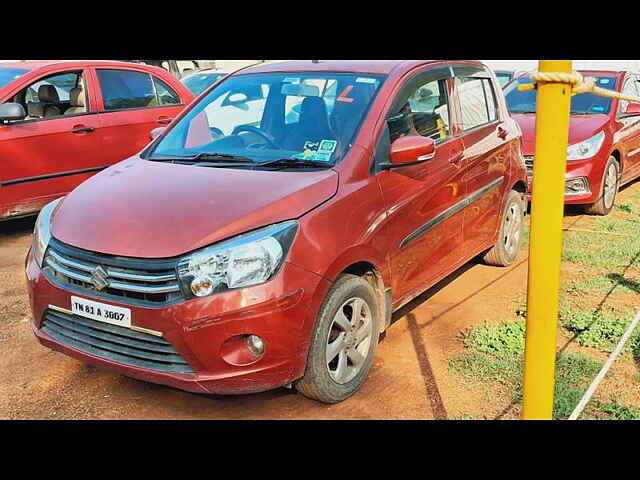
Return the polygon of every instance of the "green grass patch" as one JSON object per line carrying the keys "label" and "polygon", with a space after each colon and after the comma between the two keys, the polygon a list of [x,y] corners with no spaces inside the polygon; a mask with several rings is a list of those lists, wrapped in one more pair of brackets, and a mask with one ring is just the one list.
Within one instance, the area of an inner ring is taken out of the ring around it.
{"label": "green grass patch", "polygon": [[640,420],[640,409],[635,407],[630,407],[621,405],[616,401],[608,403],[597,402],[597,409],[602,412],[608,415],[608,418],[618,420]]}
{"label": "green grass patch", "polygon": [[617,205],[616,204],[616,209],[623,212],[628,213],[633,213],[634,209],[633,205],[629,203],[622,203]]}
{"label": "green grass patch", "polygon": [[524,348],[525,318],[519,318],[519,319],[496,324],[477,325],[470,328],[465,338],[464,343],[465,347],[481,352],[500,356],[517,355],[524,353]]}
{"label": "green grass patch", "polygon": [[[464,344],[467,352],[452,358],[449,363],[451,369],[466,379],[482,384],[493,382],[509,388],[514,402],[520,403],[522,398],[523,358],[525,338],[525,320],[521,318],[497,324],[474,326],[469,329],[465,337]],[[578,403],[592,378],[597,374],[602,366],[601,362],[584,353],[567,352],[558,356],[556,364],[556,377],[554,403],[554,419],[567,418]]]}
{"label": "green grass patch", "polygon": [[591,291],[604,292],[616,291],[617,292],[623,291],[635,293],[640,293],[640,283],[635,279],[628,276],[624,276],[618,273],[606,273],[608,274],[593,276],[572,281],[562,284],[561,289],[566,293],[582,293]]}
{"label": "green grass patch", "polygon": [[[576,341],[583,346],[596,348],[605,352],[611,352],[631,323],[632,317],[627,316],[621,317],[611,315],[607,313],[595,313],[583,310],[570,310],[561,312],[561,321],[563,326],[568,330],[576,335]],[[640,330],[637,329],[625,346],[624,351],[633,351],[637,357],[640,353]]]}

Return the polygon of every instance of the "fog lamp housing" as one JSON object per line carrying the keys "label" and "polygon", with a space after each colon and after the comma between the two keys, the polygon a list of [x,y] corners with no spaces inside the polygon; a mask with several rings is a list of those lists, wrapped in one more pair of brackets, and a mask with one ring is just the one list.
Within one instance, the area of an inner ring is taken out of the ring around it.
{"label": "fog lamp housing", "polygon": [[248,335],[246,338],[246,343],[248,348],[251,352],[253,354],[257,357],[261,356],[264,352],[264,342],[260,336],[254,335]]}
{"label": "fog lamp housing", "polygon": [[565,180],[565,195],[580,195],[587,194],[591,193],[589,183],[587,177],[578,177]]}

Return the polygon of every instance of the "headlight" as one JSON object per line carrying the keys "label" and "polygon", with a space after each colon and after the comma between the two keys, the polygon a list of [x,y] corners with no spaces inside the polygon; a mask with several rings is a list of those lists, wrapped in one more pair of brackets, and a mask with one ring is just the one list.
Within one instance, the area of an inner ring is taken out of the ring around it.
{"label": "headlight", "polygon": [[576,144],[569,146],[567,150],[567,160],[581,160],[593,157],[599,150],[604,140],[604,133],[602,131],[588,139]]}
{"label": "headlight", "polygon": [[50,232],[50,221],[52,212],[63,197],[62,197],[49,203],[42,208],[37,218],[34,228],[32,246],[32,253],[38,265],[42,267],[43,258],[47,247],[51,237]]}
{"label": "headlight", "polygon": [[282,264],[291,245],[298,226],[297,221],[288,221],[235,237],[231,239],[193,253],[181,259],[178,263],[177,271],[182,290],[189,296],[202,297],[230,289],[251,286],[266,282],[273,276]]}

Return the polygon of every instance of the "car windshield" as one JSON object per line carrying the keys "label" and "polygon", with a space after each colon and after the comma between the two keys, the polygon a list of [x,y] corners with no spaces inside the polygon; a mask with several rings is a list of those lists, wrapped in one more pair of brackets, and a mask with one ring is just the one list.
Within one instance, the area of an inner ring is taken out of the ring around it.
{"label": "car windshield", "polygon": [[[514,114],[521,113],[535,113],[536,109],[536,90],[528,90],[524,91],[518,90],[518,85],[534,83],[529,77],[520,77],[506,88],[505,92],[505,97],[509,111]],[[574,95],[571,100],[571,108],[570,113],[574,115],[593,114],[606,114],[610,111],[612,99],[588,93]],[[615,91],[617,83],[616,77],[608,76],[595,77],[595,83],[598,87]]]}
{"label": "car windshield", "polygon": [[221,78],[226,75],[222,73],[203,73],[201,74],[197,74],[191,75],[182,79],[182,83],[196,96],[203,92],[206,89]]}
{"label": "car windshield", "polygon": [[29,69],[7,68],[0,68],[0,88],[1,88],[23,75],[29,72]]}
{"label": "car windshield", "polygon": [[291,160],[286,164],[307,160],[329,166],[339,161],[346,153],[384,78],[382,75],[326,72],[309,73],[291,72],[289,73],[245,74],[230,76],[210,92],[188,112],[146,156],[152,160],[180,157],[193,159],[196,155],[213,154],[227,158],[238,157],[260,163],[284,159]]}
{"label": "car windshield", "polygon": [[512,78],[513,74],[509,72],[495,72],[499,83],[501,87],[505,85]]}

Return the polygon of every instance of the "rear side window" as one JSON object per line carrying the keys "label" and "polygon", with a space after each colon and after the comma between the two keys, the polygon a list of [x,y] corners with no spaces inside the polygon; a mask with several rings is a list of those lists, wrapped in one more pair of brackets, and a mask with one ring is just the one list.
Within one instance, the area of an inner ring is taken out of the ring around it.
{"label": "rear side window", "polygon": [[153,81],[158,99],[158,105],[176,105],[180,104],[180,99],[176,92],[172,89],[164,82],[154,76]]}
{"label": "rear side window", "polygon": [[103,69],[98,69],[97,72],[101,88],[105,111],[132,108],[143,108],[157,105],[157,102],[151,77],[149,74],[131,71]]}
{"label": "rear side window", "polygon": [[462,119],[461,129],[464,131],[496,121],[498,118],[498,108],[495,96],[490,79],[484,78],[460,77],[456,77],[456,84],[461,107]]}

